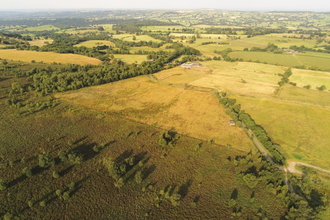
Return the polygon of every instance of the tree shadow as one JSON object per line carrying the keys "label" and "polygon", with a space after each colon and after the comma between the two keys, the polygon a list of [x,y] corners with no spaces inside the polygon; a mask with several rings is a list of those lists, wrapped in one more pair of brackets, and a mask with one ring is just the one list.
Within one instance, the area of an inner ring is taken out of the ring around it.
{"label": "tree shadow", "polygon": [[82,142],[86,139],[87,139],[88,136],[85,136],[75,141],[73,144],[79,144],[77,143]]}
{"label": "tree shadow", "polygon": [[198,203],[200,199],[201,196],[199,194],[197,197],[196,195],[193,201],[194,203]]}
{"label": "tree shadow", "polygon": [[59,173],[60,176],[63,176],[70,172],[74,166],[75,165],[71,165],[71,166],[65,169],[60,172]]}
{"label": "tree shadow", "polygon": [[156,165],[152,165],[144,169],[143,174],[143,180],[147,179],[155,170],[156,169]]}
{"label": "tree shadow", "polygon": [[13,180],[8,183],[8,188],[9,188],[16,185],[17,184],[24,181],[26,178],[27,180],[27,176],[24,174],[22,174],[22,175]]}
{"label": "tree shadow", "polygon": [[323,197],[316,189],[312,189],[310,193],[310,200],[308,202],[310,206],[314,209],[319,208],[317,207],[323,206],[325,205],[323,201],[322,202],[322,197]]}
{"label": "tree shadow", "polygon": [[230,198],[236,200],[238,197],[238,192],[237,188],[235,188],[232,193]]}
{"label": "tree shadow", "polygon": [[124,152],[115,159],[115,162],[119,163],[123,163],[125,159],[129,157],[133,154],[133,150],[125,150]]}
{"label": "tree shadow", "polygon": [[83,156],[83,160],[86,161],[87,161],[95,157],[98,153],[93,150],[93,147],[98,145],[96,144],[98,143],[93,142],[91,143],[86,143],[79,145],[71,150],[75,150],[81,152]]}
{"label": "tree shadow", "polygon": [[178,194],[180,194],[182,199],[188,194],[189,188],[191,186],[193,182],[192,180],[188,180],[187,182],[179,187]]}

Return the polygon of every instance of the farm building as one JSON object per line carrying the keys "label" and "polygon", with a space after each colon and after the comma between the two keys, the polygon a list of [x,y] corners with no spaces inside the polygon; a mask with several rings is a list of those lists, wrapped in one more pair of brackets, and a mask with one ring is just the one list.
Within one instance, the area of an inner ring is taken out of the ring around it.
{"label": "farm building", "polygon": [[235,126],[236,125],[235,121],[231,120],[229,122],[230,127],[231,126]]}
{"label": "farm building", "polygon": [[201,64],[197,62],[189,62],[181,64],[181,67],[188,69],[192,68],[193,67],[198,67],[202,65],[203,64]]}

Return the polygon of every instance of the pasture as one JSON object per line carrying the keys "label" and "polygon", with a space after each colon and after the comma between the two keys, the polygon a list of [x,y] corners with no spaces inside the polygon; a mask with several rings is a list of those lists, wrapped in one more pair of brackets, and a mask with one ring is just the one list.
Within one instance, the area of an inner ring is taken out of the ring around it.
{"label": "pasture", "polygon": [[45,45],[47,41],[50,45],[53,41],[54,40],[31,40],[33,41],[29,41],[29,44],[32,46],[36,46],[41,47]]}
{"label": "pasture", "polygon": [[209,73],[203,77],[189,83],[191,85],[203,87],[213,88],[219,90],[223,90],[232,93],[240,94],[261,95],[272,95],[275,91],[278,86],[277,84],[281,77],[276,74],[283,73],[285,68],[277,66],[261,64],[242,62],[229,63],[222,61],[208,61],[201,64],[208,68]]}
{"label": "pasture", "polygon": [[11,50],[0,50],[0,58],[3,59],[13,60],[17,61],[19,60],[25,62],[30,62],[33,60],[37,61],[35,62],[54,63],[52,62],[61,63],[69,63],[82,65],[89,64],[97,65],[101,63],[101,61],[95,58],[93,58],[81,55],[71,54],[60,54],[51,52],[47,52],[25,51],[21,51],[13,49],[9,49]]}
{"label": "pasture", "polygon": [[329,89],[330,89],[330,72],[324,72],[307,70],[299,69],[292,69],[292,76],[290,76],[290,81],[297,83],[297,86],[302,87],[308,85],[310,85],[312,90],[313,88],[314,90],[323,85],[327,86],[325,87]]}
{"label": "pasture", "polygon": [[279,97],[269,97],[238,95],[230,95],[231,98],[235,98],[244,110],[259,124],[265,128],[270,138],[276,143],[280,144],[282,154],[288,159],[300,161],[327,169],[330,169],[330,163],[328,159],[330,155],[328,148],[328,144],[330,140],[329,132],[330,114],[329,96],[319,91],[311,91],[301,88],[294,87],[290,85],[285,85],[280,93]]}
{"label": "pasture", "polygon": [[114,43],[110,42],[111,41],[101,40],[88,40],[90,41],[85,41],[75,45],[73,45],[78,47],[80,46],[84,46],[90,48],[91,48],[104,45],[111,46],[115,47]]}
{"label": "pasture", "polygon": [[127,41],[133,41],[137,42],[141,41],[145,41],[149,42],[150,41],[156,42],[160,42],[162,41],[151,37],[147,35],[136,35],[135,34],[136,40],[133,40],[133,36],[135,35],[130,34],[120,34],[118,35],[113,35],[113,38],[116,38]]}
{"label": "pasture", "polygon": [[114,54],[114,58],[119,59],[126,63],[140,63],[144,61],[147,61],[147,55],[142,55],[126,54]]}
{"label": "pasture", "polygon": [[225,110],[219,103],[215,95],[208,92],[204,92],[169,86],[159,83],[151,82],[146,75],[109,84],[81,89],[78,91],[74,91],[57,94],[55,97],[68,101],[85,106],[100,111],[108,112],[143,123],[166,129],[173,129],[179,133],[203,140],[213,140],[218,144],[245,151],[255,149],[252,143],[244,132],[240,129],[236,127],[230,127],[228,123],[230,117],[225,114]]}
{"label": "pasture", "polygon": [[60,30],[60,29],[53,25],[41,25],[43,26],[30,27],[26,27],[25,30],[30,31],[47,31],[56,30]]}
{"label": "pasture", "polygon": [[285,53],[281,54],[277,54],[264,52],[247,52],[243,51],[241,52],[232,52],[228,55],[233,58],[241,58],[244,60],[248,61],[248,60],[261,62],[264,63],[287,66],[288,67],[305,66],[309,68],[317,68],[325,70],[329,70],[330,69],[330,65],[329,58],[315,56],[314,53],[298,54],[289,54]]}

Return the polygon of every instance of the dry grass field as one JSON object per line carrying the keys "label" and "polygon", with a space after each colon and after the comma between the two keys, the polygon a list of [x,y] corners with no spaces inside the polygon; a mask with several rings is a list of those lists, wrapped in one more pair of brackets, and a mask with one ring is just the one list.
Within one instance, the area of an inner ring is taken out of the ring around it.
{"label": "dry grass field", "polygon": [[52,40],[31,40],[33,41],[29,41],[29,44],[32,46],[37,46],[41,47],[45,45],[46,41],[47,42],[50,44],[54,41]]}
{"label": "dry grass field", "polygon": [[15,60],[19,61],[18,60],[26,62],[32,62],[30,61],[34,60],[37,62],[51,63],[55,62],[60,63],[68,63],[84,65],[85,64],[92,64],[96,65],[101,63],[101,61],[95,58],[93,58],[81,55],[71,54],[60,54],[51,52],[47,52],[25,51],[21,51],[13,49],[9,49],[11,50],[0,50],[0,58],[2,59]]}
{"label": "dry grass field", "polygon": [[224,113],[224,109],[218,102],[217,98],[212,94],[208,92],[203,92],[169,86],[159,83],[150,82],[147,76],[139,77],[105,85],[82,89],[78,91],[74,91],[57,94],[56,97],[65,100],[101,111],[110,112],[137,121],[166,129],[170,129],[174,128],[177,132],[193,137],[205,140],[213,140],[220,145],[231,146],[236,149],[247,151],[254,149],[253,145],[244,132],[236,127],[230,127],[228,123],[230,117]]}

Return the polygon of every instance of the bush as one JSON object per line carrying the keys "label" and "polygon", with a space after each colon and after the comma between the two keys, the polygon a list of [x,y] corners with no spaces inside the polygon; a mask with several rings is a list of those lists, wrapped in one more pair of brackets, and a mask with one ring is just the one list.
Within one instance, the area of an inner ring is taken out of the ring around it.
{"label": "bush", "polygon": [[317,87],[318,90],[322,91],[326,90],[326,86],[325,85],[321,85],[323,86]]}
{"label": "bush", "polygon": [[5,180],[1,179],[0,180],[0,190],[5,190],[7,188],[8,184]]}
{"label": "bush", "polygon": [[31,177],[33,175],[31,169],[27,167],[25,167],[22,171],[22,173],[26,175],[27,177]]}

